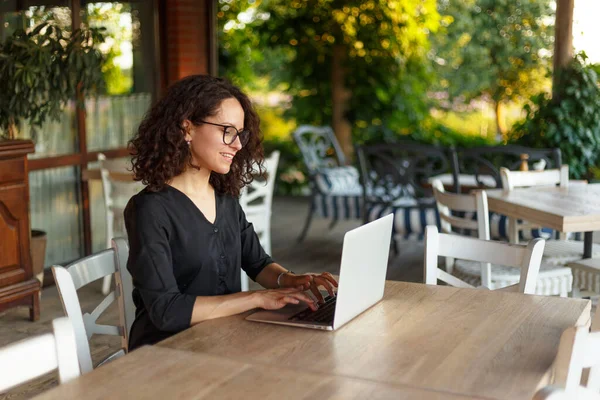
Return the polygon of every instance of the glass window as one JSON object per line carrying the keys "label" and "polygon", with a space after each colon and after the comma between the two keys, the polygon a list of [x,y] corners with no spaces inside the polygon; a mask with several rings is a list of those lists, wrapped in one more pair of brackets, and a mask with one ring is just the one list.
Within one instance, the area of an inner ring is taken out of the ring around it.
{"label": "glass window", "polygon": [[92,27],[105,27],[107,37],[101,48],[107,58],[104,73],[106,81],[106,95],[86,100],[86,121],[87,143],[89,151],[126,147],[129,140],[133,135],[147,110],[151,104],[155,87],[155,39],[153,2],[144,1],[134,2],[83,2],[82,3],[83,21]]}
{"label": "glass window", "polygon": [[79,167],[63,167],[29,172],[30,194],[30,213],[32,229],[44,230],[47,234],[47,244],[45,265],[61,264],[82,257],[84,253],[82,236],[81,206],[79,184]]}
{"label": "glass window", "polygon": [[[17,29],[33,29],[42,22],[51,21],[67,31],[71,31],[72,17],[68,0],[42,1],[5,1],[0,1],[0,40],[4,40]],[[40,127],[33,127],[26,121],[21,121],[18,127],[18,138],[34,140],[36,152],[28,158],[39,158],[62,155],[77,152],[78,148],[77,130],[74,104],[68,104],[64,109],[63,115],[57,120],[48,120]]]}

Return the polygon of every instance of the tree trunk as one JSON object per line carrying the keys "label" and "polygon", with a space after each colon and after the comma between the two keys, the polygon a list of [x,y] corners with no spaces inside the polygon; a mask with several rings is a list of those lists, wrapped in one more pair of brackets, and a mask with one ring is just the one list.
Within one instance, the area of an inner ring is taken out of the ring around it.
{"label": "tree trunk", "polygon": [[558,0],[557,4],[555,20],[555,43],[553,61],[553,96],[555,100],[560,100],[557,98],[558,88],[558,84],[557,77],[560,70],[568,66],[573,57],[573,36],[572,32],[573,24],[573,16],[574,0]]}
{"label": "tree trunk", "polygon": [[497,138],[499,141],[504,139],[506,134],[507,130],[505,122],[504,108],[502,102],[494,100],[495,106],[495,112],[497,131]]}
{"label": "tree trunk", "polygon": [[8,133],[8,138],[9,140],[13,140],[17,138],[18,131],[13,117],[9,117],[9,121],[8,130],[7,135]]}
{"label": "tree trunk", "polygon": [[351,160],[353,155],[352,136],[351,126],[345,117],[346,112],[348,108],[348,102],[351,97],[351,92],[345,88],[345,83],[346,71],[344,65],[347,54],[346,47],[342,45],[335,45],[333,49],[332,72],[331,76],[332,90],[332,127],[343,152],[346,156],[347,160]]}

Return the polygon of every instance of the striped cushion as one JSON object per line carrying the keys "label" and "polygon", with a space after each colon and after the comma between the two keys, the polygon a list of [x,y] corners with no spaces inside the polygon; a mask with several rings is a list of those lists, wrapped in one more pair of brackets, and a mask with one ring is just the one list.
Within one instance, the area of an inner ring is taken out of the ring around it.
{"label": "striped cushion", "polygon": [[[432,206],[425,208],[420,208],[416,205],[412,205],[402,206],[398,205],[391,207],[376,205],[367,210],[368,220],[369,222],[391,213],[395,214],[393,229],[393,234],[405,239],[414,239],[423,240],[425,229],[426,225],[435,225],[440,226],[439,216],[436,209]],[[314,198],[315,213],[320,216],[325,218],[346,219],[361,219],[362,196],[326,196],[318,194]]]}
{"label": "striped cushion", "polygon": [[313,198],[313,206],[317,215],[325,218],[344,219],[361,219],[362,196],[337,196],[333,195],[329,196],[318,194]]}
{"label": "striped cushion", "polygon": [[[489,212],[490,232],[490,236],[492,240],[498,240],[509,241],[509,221],[507,216],[493,212]],[[519,231],[519,241],[528,241],[535,238],[551,239],[555,234],[554,230],[547,228],[537,228],[533,229],[524,229]],[[476,220],[476,213],[465,213],[465,217]],[[473,236],[477,236],[476,232],[474,231],[467,233]]]}
{"label": "striped cushion", "polygon": [[[573,283],[573,275],[570,268],[546,263],[542,263],[538,277],[535,294],[542,295],[558,295],[565,296],[572,291]],[[454,266],[453,275],[466,282],[474,286],[481,286],[481,270],[480,263],[471,261],[461,260],[456,260]],[[510,267],[499,265],[492,265],[492,289],[497,289],[515,284],[520,281],[520,269],[515,267]]]}
{"label": "striped cushion", "polygon": [[372,221],[377,219],[390,213],[394,214],[393,236],[396,237],[398,236],[404,239],[412,239],[423,240],[426,225],[435,225],[440,227],[440,222],[439,215],[436,208],[430,207],[424,208],[416,205],[410,206],[394,206],[390,207],[378,205],[367,210],[368,214],[368,221]]}
{"label": "striped cushion", "polygon": [[351,166],[343,166],[343,167],[321,168],[315,177],[315,182],[320,192],[327,195],[340,196],[358,196],[362,195],[362,187],[359,180],[359,174],[355,167]]}

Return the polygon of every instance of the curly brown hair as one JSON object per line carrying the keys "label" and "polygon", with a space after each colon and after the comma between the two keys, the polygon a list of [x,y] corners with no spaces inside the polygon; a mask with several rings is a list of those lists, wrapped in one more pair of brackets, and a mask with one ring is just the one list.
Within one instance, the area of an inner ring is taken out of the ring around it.
{"label": "curly brown hair", "polygon": [[250,131],[249,140],[234,157],[229,173],[224,175],[212,172],[209,181],[217,193],[239,196],[241,188],[253,181],[253,164],[257,164],[259,172],[263,173],[264,152],[261,143],[260,120],[249,98],[238,88],[224,79],[206,75],[193,75],[180,80],[171,86],[164,97],[151,108],[140,125],[136,134],[130,141],[134,179],[143,182],[150,191],[160,191],[171,179],[185,171],[187,167],[198,168],[191,164],[191,152],[185,138],[184,120],[188,120],[194,124],[199,124],[208,117],[216,115],[223,100],[234,98],[238,100],[244,111],[244,128]]}

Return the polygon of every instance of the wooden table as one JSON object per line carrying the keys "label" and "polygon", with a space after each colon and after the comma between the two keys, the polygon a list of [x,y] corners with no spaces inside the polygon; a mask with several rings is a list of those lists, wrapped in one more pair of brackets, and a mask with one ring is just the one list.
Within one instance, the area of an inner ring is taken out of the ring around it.
{"label": "wooden table", "polygon": [[264,400],[271,399],[379,399],[410,400],[414,399],[435,400],[462,400],[475,398],[405,386],[397,386],[360,379],[318,374],[289,369],[277,368],[208,355],[149,346],[139,349],[66,384],[57,387],[35,398],[40,400],[65,399],[232,399]]}
{"label": "wooden table", "polygon": [[560,336],[566,327],[589,323],[591,303],[587,300],[527,295],[513,293],[387,281],[384,300],[337,331],[329,332],[258,323],[244,320],[246,314],[203,322],[156,345],[187,351],[199,352],[261,364],[370,380],[393,385],[404,385],[464,395],[501,399],[530,399],[538,387],[549,382],[551,365],[556,354]]}
{"label": "wooden table", "polygon": [[536,187],[515,189],[509,192],[501,189],[491,190],[486,190],[488,198],[489,209],[507,216],[524,220],[563,232],[584,232],[584,253],[583,258],[590,258],[592,254],[593,231],[600,230],[600,184],[576,184],[566,188],[554,187]]}

